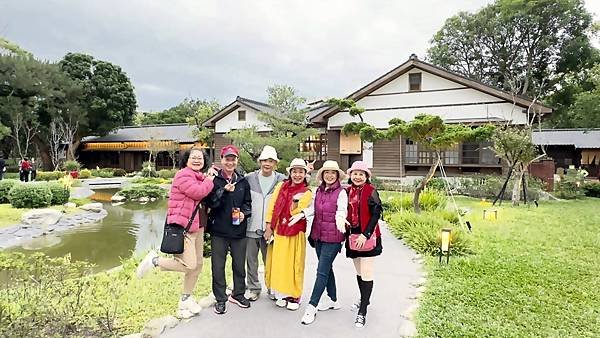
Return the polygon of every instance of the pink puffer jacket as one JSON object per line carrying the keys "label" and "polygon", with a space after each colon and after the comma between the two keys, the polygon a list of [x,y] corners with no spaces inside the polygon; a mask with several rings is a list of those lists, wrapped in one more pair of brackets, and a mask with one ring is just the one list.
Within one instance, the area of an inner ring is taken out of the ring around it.
{"label": "pink puffer jacket", "polygon": [[[188,168],[184,168],[175,175],[172,185],[168,202],[167,223],[175,223],[186,227],[197,203],[207,196],[213,188],[213,181],[205,179],[205,175]],[[189,232],[197,232],[199,228],[205,226],[205,217],[200,216],[206,212],[201,207],[193,222]]]}

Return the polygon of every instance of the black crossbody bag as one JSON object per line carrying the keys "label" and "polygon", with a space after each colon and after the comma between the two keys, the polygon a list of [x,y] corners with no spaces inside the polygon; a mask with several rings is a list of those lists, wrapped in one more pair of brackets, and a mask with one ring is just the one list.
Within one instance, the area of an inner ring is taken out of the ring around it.
{"label": "black crossbody bag", "polygon": [[165,219],[164,231],[160,251],[167,254],[182,254],[184,250],[184,236],[189,230],[196,215],[201,207],[200,201],[196,206],[191,217],[188,222],[187,226],[185,228],[178,224],[174,223],[168,223]]}

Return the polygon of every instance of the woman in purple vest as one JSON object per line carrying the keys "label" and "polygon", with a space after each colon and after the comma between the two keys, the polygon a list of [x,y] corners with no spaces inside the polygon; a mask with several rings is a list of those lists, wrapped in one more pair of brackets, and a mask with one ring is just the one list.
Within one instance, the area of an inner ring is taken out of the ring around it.
{"label": "woman in purple vest", "polygon": [[[309,303],[302,318],[302,324],[308,325],[314,322],[317,310],[339,309],[340,306],[337,301],[335,279],[333,269],[333,262],[340,251],[345,238],[348,199],[346,191],[342,187],[340,182],[346,176],[335,161],[326,161],[317,174],[317,178],[321,183],[316,192],[310,206],[291,218],[290,225],[292,225],[302,218],[314,216],[309,242],[316,250],[318,260],[317,275]],[[326,288],[329,298],[319,303],[322,295]]]}

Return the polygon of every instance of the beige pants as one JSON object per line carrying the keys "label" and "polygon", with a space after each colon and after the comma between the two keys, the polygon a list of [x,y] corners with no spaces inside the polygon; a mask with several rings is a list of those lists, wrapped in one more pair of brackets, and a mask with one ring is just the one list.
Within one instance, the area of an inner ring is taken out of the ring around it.
{"label": "beige pants", "polygon": [[203,262],[203,253],[204,229],[200,228],[199,232],[189,233],[186,234],[184,240],[184,252],[181,254],[173,255],[173,258],[158,258],[158,266],[164,271],[176,271],[184,273],[183,294],[192,294],[200,273],[201,273]]}
{"label": "beige pants", "polygon": [[357,275],[361,276],[363,281],[372,281],[374,276],[374,257],[361,257],[352,259],[354,263]]}

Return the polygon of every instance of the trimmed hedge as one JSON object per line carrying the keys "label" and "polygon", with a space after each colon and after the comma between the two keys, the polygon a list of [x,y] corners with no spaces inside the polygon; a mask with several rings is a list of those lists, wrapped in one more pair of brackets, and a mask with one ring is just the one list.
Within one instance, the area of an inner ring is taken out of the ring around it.
{"label": "trimmed hedge", "polygon": [[161,199],[166,198],[168,194],[166,190],[157,185],[153,184],[135,184],[130,186],[119,191],[118,194],[124,197],[129,201],[133,201],[138,200],[143,197]]}
{"label": "trimmed hedge", "polygon": [[8,200],[9,192],[15,185],[19,183],[19,181],[10,179],[0,180],[0,203],[10,203],[9,198]]}
{"label": "trimmed hedge", "polygon": [[49,183],[48,186],[52,194],[51,206],[52,205],[62,205],[68,202],[70,197],[70,190],[65,188],[62,184],[56,183]]}
{"label": "trimmed hedge", "polygon": [[102,168],[104,169],[92,169],[91,172],[92,176],[95,177],[106,178],[110,178],[114,177],[114,173],[113,173],[112,169],[106,168]]}
{"label": "trimmed hedge", "polygon": [[172,179],[178,171],[178,169],[163,169],[158,171],[158,175],[160,178],[167,179]]}
{"label": "trimmed hedge", "polygon": [[120,168],[114,168],[113,171],[113,176],[116,177],[123,177],[127,175],[127,173],[124,169]]}
{"label": "trimmed hedge", "polygon": [[92,175],[92,174],[91,170],[87,169],[84,169],[79,172],[79,178],[82,179],[87,179],[91,177]]}
{"label": "trimmed hedge", "polygon": [[591,183],[585,183],[583,187],[584,192],[586,196],[591,197],[595,197],[600,198],[600,183],[598,182],[593,182],[595,183],[589,182]]}
{"label": "trimmed hedge", "polygon": [[39,181],[47,181],[58,180],[66,175],[65,172],[59,171],[51,171],[47,172],[43,171],[37,171],[36,180]]}
{"label": "trimmed hedge", "polygon": [[52,199],[52,193],[47,183],[45,184],[27,183],[29,184],[17,184],[13,186],[9,192],[8,198],[12,206],[16,208],[43,208],[51,205]]}

